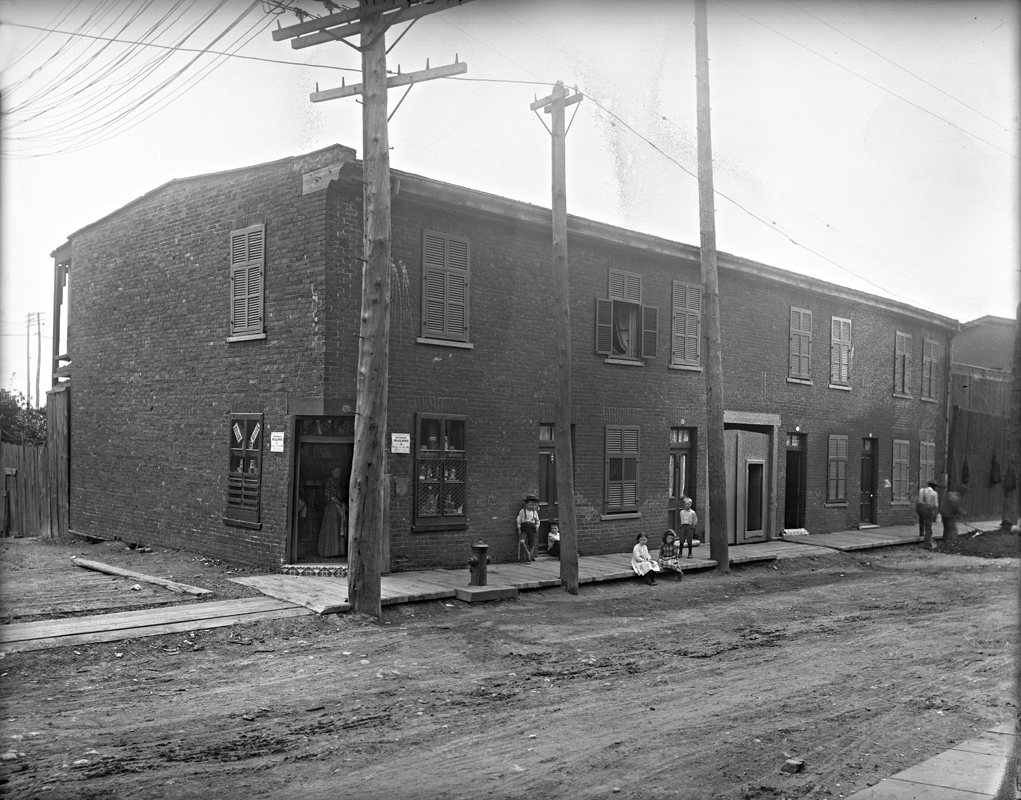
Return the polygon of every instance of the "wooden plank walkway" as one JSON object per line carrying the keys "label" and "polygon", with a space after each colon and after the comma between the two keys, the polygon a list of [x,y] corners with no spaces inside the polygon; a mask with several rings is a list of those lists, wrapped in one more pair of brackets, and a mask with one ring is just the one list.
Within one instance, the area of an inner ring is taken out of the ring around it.
{"label": "wooden plank walkway", "polygon": [[995,796],[1002,776],[1016,747],[1015,736],[1012,725],[1008,723],[984,731],[979,737],[959,744],[951,749],[850,796],[849,800],[909,800],[913,798],[926,798],[930,800],[987,800]]}
{"label": "wooden plank walkway", "polygon": [[0,626],[0,652],[8,653],[69,645],[89,644],[218,627],[265,619],[273,619],[309,614],[306,608],[268,597],[253,597],[216,602],[193,603],[165,608],[139,610],[109,614],[21,623]]}

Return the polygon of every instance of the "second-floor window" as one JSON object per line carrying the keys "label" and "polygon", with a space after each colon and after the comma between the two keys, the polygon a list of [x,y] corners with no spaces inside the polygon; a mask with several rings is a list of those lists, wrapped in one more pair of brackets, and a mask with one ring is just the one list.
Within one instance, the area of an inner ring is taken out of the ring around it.
{"label": "second-floor window", "polygon": [[671,365],[700,367],[701,294],[703,287],[699,284],[689,284],[674,280],[672,288],[672,328]]}
{"label": "second-floor window", "polygon": [[895,335],[895,358],[894,381],[894,394],[910,396],[912,348],[913,338],[910,334],[902,333],[898,331]]}
{"label": "second-floor window", "polygon": [[831,363],[830,384],[838,386],[848,386],[850,381],[851,343],[851,320],[835,317],[831,317]]}
{"label": "second-floor window", "polygon": [[230,232],[231,290],[230,336],[242,336],[264,333],[265,227],[263,223]]}
{"label": "second-floor window", "polygon": [[658,308],[642,304],[643,295],[642,276],[638,274],[614,269],[609,269],[608,298],[596,298],[596,352],[612,358],[635,361],[655,358],[658,332]]}
{"label": "second-floor window", "polygon": [[789,376],[792,380],[811,380],[812,314],[809,310],[791,307],[790,312]]}
{"label": "second-floor window", "polygon": [[921,397],[928,399],[938,399],[938,387],[940,352],[940,342],[928,339],[924,339],[923,346],[921,390]]}
{"label": "second-floor window", "polygon": [[467,342],[469,337],[470,261],[470,242],[464,238],[427,230],[423,232],[422,291],[422,338]]}

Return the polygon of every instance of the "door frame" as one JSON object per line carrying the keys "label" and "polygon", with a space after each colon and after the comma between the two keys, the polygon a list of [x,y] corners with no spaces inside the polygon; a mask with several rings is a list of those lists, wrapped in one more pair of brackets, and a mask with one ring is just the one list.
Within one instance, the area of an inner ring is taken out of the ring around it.
{"label": "door frame", "polygon": [[[877,506],[876,497],[878,485],[879,440],[873,437],[862,437],[862,443],[860,465],[859,502],[859,525],[877,525]],[[870,519],[865,519],[866,502],[865,504],[866,485],[871,486],[869,507],[871,512]],[[866,451],[866,442],[870,442],[871,446]],[[866,465],[871,467],[866,475]]]}

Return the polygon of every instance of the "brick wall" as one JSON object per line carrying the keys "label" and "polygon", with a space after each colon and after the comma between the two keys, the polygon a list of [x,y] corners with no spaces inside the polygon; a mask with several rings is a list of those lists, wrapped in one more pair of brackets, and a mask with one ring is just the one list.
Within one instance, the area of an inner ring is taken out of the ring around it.
{"label": "brick wall", "polygon": [[[302,174],[336,162],[348,149],[332,148],[300,158],[170,183],[73,236],[70,281],[69,344],[72,359],[71,528],[95,536],[170,545],[243,562],[269,564],[281,561],[285,541],[290,454],[264,452],[261,531],[227,525],[221,519],[226,502],[230,412],[263,412],[266,432],[288,430],[288,397],[323,395],[326,328],[323,306],[325,275],[326,191],[302,195]],[[229,343],[229,233],[254,219],[266,222],[266,339]]]}
{"label": "brick wall", "polygon": [[[328,409],[355,397],[362,266],[361,184],[354,172],[318,191],[302,195],[302,174],[337,162],[348,150],[332,148],[303,157],[169,184],[73,236],[69,341],[72,359],[71,527],[81,533],[177,546],[238,561],[273,566],[286,559],[295,416],[311,397]],[[485,539],[495,562],[516,559],[515,517],[524,495],[538,488],[538,423],[551,422],[555,380],[550,229],[509,215],[495,215],[397,193],[393,209],[394,290],[391,311],[388,434],[411,433],[414,452],[416,413],[463,414],[467,427],[467,530],[414,530],[415,455],[388,454],[388,470],[395,480],[390,513],[391,563],[395,569],[466,563],[474,540]],[[864,436],[879,440],[877,520],[881,525],[914,521],[913,505],[894,505],[889,488],[893,438],[911,441],[911,480],[917,483],[919,438],[937,441],[937,474],[942,468],[944,398],[928,404],[918,399],[923,337],[947,338],[939,328],[859,300],[840,300],[827,291],[796,287],[723,267],[720,272],[726,409],[779,415],[774,534],[782,527],[785,477],[784,434],[797,428],[807,436],[806,528],[814,532],[852,528],[858,521],[858,449]],[[698,262],[579,235],[570,239],[572,385],[579,550],[583,554],[627,551],[641,532],[657,543],[666,523],[670,427],[697,428],[697,507],[705,527],[704,373],[670,368],[672,280],[700,283]],[[470,349],[421,342],[422,230],[466,237],[470,242]],[[638,366],[610,363],[595,351],[595,300],[606,297],[610,267],[642,275],[644,303],[660,309],[657,355]],[[264,452],[261,530],[224,525],[230,412],[263,412],[267,431],[285,432],[285,453]],[[229,232],[253,214],[267,223],[266,339],[228,343]],[[605,425],[633,423],[640,427],[638,515],[604,513]],[[812,386],[787,382],[790,305],[813,310]],[[854,351],[849,392],[829,388],[829,316],[852,318]],[[848,435],[848,505],[825,507],[827,436]],[[912,399],[893,397],[894,334],[896,330],[913,334]]]}

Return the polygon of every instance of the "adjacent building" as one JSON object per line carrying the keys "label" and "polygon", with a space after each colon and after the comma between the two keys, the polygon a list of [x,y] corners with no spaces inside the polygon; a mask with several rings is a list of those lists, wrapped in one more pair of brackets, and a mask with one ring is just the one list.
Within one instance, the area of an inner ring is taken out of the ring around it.
{"label": "adjacent building", "polygon": [[[69,398],[70,529],[91,536],[157,543],[267,567],[343,562],[345,553],[324,540],[324,522],[346,503],[351,466],[362,266],[362,168],[350,148],[336,145],[307,155],[170,182],[71,235],[55,253],[58,294],[67,277],[68,352],[54,355]],[[514,518],[526,493],[538,493],[545,524],[557,514],[554,462],[551,231],[550,210],[394,170],[392,224],[393,280],[387,437],[388,517],[384,554],[390,570],[464,565],[471,541],[485,540],[495,561],[517,558]],[[918,483],[941,476],[945,454],[950,347],[956,320],[724,253],[719,258],[730,542],[735,545],[780,537],[784,530],[827,531],[913,522]],[[629,550],[640,531],[656,542],[689,496],[705,527],[707,510],[701,278],[699,248],[571,216],[569,220],[572,381],[572,428],[579,551],[586,555]]]}

